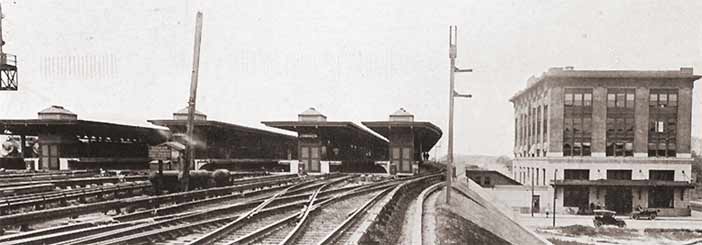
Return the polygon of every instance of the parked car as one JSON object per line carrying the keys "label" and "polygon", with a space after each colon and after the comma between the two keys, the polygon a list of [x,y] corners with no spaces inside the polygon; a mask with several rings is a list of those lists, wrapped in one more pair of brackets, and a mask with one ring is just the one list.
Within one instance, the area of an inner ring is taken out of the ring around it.
{"label": "parked car", "polygon": [[601,209],[596,209],[598,210],[594,210],[594,214],[593,223],[595,227],[599,227],[603,225],[614,225],[619,227],[622,228],[626,226],[626,224],[623,219],[615,218],[616,211],[613,211]]}
{"label": "parked car", "polygon": [[639,210],[632,212],[632,219],[633,219],[637,220],[642,218],[646,218],[650,220],[654,220],[657,216],[660,211],[661,210],[646,209],[643,209]]}

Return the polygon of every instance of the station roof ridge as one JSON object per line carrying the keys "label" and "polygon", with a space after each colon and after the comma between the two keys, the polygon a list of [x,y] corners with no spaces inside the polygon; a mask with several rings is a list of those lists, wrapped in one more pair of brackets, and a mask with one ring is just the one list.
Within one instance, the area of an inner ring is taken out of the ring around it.
{"label": "station roof ridge", "polygon": [[77,115],[77,114],[69,110],[64,108],[63,106],[55,105],[51,105],[51,106],[40,111],[38,113],[42,114],[49,113],[57,113],[64,114]]}
{"label": "station roof ridge", "polygon": [[[187,106],[183,108],[174,113],[175,114],[188,114],[188,108]],[[205,115],[204,113],[196,109],[195,108],[194,114]]]}

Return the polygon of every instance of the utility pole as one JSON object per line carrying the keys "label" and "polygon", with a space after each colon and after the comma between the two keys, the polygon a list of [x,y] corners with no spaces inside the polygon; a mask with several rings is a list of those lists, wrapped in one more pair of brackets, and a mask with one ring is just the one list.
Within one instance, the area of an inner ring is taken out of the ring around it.
{"label": "utility pole", "polygon": [[195,142],[193,134],[194,128],[194,116],[196,105],[196,101],[198,78],[200,51],[202,31],[202,21],[203,15],[201,12],[197,12],[196,17],[196,24],[194,44],[193,65],[191,76],[191,80],[190,95],[188,105],[188,113],[187,130],[186,132],[188,139],[186,158],[182,167],[181,189],[184,191],[188,191],[189,187],[189,178],[190,180],[189,171],[194,164],[195,150]]}
{"label": "utility pole", "polygon": [[3,52],[2,46],[3,47],[5,43],[2,34],[2,18],[3,20],[2,12],[2,8],[0,4],[0,54],[4,53]]}
{"label": "utility pole", "polygon": [[469,94],[460,94],[455,91],[454,86],[454,72],[472,72],[472,69],[458,69],[455,65],[455,60],[457,56],[457,26],[449,26],[449,47],[450,69],[450,79],[449,102],[449,123],[447,166],[446,177],[446,203],[449,204],[450,202],[451,185],[453,176],[454,165],[453,150],[453,133],[454,101],[454,97],[461,97],[470,98],[473,96]]}

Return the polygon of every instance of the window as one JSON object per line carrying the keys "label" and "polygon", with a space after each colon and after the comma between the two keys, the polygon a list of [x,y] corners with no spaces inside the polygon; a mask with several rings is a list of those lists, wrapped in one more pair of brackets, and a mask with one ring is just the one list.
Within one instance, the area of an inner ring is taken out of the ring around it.
{"label": "window", "polygon": [[651,89],[649,97],[649,118],[648,157],[676,157],[677,109],[678,102],[677,91],[674,89]]}
{"label": "window", "polygon": [[592,120],[592,89],[572,88],[565,88],[565,98],[563,136],[563,156],[591,156]]}
{"label": "window", "polygon": [[635,112],[634,108],[635,102],[635,89],[608,89],[608,103],[606,125],[606,148],[605,150],[606,156],[633,156],[633,152],[635,117]]}
{"label": "window", "polygon": [[649,180],[671,181],[675,180],[674,179],[674,170],[649,170]]}
{"label": "window", "polygon": [[483,185],[486,186],[490,186],[491,184],[490,178],[489,176],[485,176],[484,179]]}
{"label": "window", "polygon": [[607,179],[610,180],[631,180],[632,172],[631,170],[607,170]]}
{"label": "window", "polygon": [[589,170],[585,169],[584,170],[580,169],[565,169],[564,172],[564,179],[567,180],[589,180]]}

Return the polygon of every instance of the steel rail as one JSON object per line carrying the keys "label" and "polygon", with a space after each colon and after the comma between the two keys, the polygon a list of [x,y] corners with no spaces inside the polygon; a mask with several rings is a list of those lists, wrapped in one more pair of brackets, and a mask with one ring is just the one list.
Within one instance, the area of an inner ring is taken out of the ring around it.
{"label": "steel rail", "polygon": [[381,198],[385,196],[392,188],[388,188],[380,192],[375,195],[361,206],[353,211],[345,220],[317,244],[321,244],[319,245],[325,244],[329,244],[333,242],[338,239],[347,228],[352,225],[354,221],[358,218],[358,216],[379,200]]}
{"label": "steel rail", "polygon": [[437,191],[445,185],[445,182],[440,182],[428,187],[421,192],[416,200],[416,205],[415,203],[416,211],[414,223],[414,229],[413,244],[424,244],[425,235],[423,229],[424,204],[427,198],[433,193]]}
{"label": "steel rail", "polygon": [[123,207],[142,205],[152,206],[167,202],[175,202],[187,200],[194,200],[239,191],[261,188],[287,182],[293,179],[298,179],[295,177],[272,181],[268,181],[261,183],[254,183],[225,187],[219,187],[201,190],[163,195],[137,199],[113,200],[89,204],[35,211],[24,213],[0,216],[0,226],[14,225],[36,223],[58,218],[74,217],[83,214],[105,210],[111,210]]}
{"label": "steel rail", "polygon": [[235,220],[226,224],[225,225],[214,230],[195,240],[188,243],[192,245],[199,244],[210,244],[226,235],[226,233],[236,228],[243,221],[241,220],[247,219],[256,214],[262,209],[275,200],[275,199],[284,194],[289,190],[293,188],[292,186],[277,193],[264,201],[260,204],[243,215],[240,216]]}
{"label": "steel rail", "polygon": [[[301,220],[310,206],[308,205],[306,208],[266,226],[242,236],[228,244],[228,245],[237,244],[247,244],[252,243],[279,229],[286,224],[293,222],[298,221],[295,227],[301,227],[299,220]],[[316,200],[320,201],[316,205],[312,205],[310,211],[314,211],[319,207],[321,207],[344,198],[353,196],[370,191],[374,191],[381,188],[387,188],[387,186],[377,186],[374,188],[360,188],[366,186],[354,186],[346,189],[341,193],[330,197],[321,197]],[[293,231],[291,231],[286,236],[281,244],[286,241],[290,241],[292,237]],[[337,190],[321,191],[320,194],[327,193],[336,192]]]}

